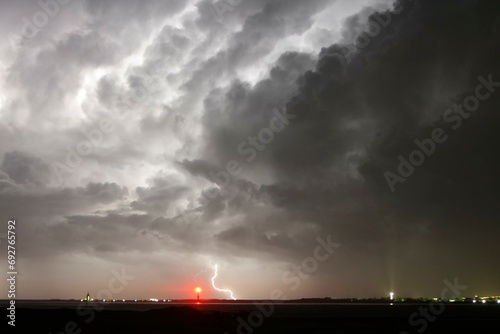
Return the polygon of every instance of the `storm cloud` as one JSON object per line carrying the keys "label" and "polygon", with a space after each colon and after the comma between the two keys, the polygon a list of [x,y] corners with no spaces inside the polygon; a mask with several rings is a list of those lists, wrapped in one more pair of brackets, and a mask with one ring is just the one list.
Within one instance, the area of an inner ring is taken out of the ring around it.
{"label": "storm cloud", "polygon": [[[123,267],[137,278],[123,293],[123,298],[189,298],[190,285],[208,282],[215,264],[220,265],[219,279],[241,298],[267,298],[274,287],[286,287],[281,275],[313,254],[319,238],[330,238],[341,245],[296,291],[288,291],[287,298],[311,297],[382,296],[393,290],[406,297],[438,294],[443,279],[457,277],[476,294],[493,294],[500,276],[493,254],[499,254],[497,201],[500,196],[498,145],[500,86],[500,6],[487,0],[436,1],[246,0],[220,11],[221,1],[73,1],[63,7],[33,36],[14,46],[7,37],[0,44],[0,157],[0,206],[4,222],[13,217],[18,221],[22,298],[80,298],[89,289],[98,290],[112,269]],[[27,1],[19,1],[2,11],[1,35],[22,34],[25,16],[29,21],[42,8]],[[437,129],[441,142],[433,140]],[[223,298],[214,291],[210,297]]]}

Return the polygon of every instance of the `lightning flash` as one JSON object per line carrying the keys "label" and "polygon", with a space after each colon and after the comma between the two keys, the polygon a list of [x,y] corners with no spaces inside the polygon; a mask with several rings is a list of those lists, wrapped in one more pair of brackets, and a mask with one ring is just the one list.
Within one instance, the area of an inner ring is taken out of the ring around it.
{"label": "lightning flash", "polygon": [[213,288],[218,291],[230,294],[231,299],[236,300],[236,299],[234,296],[232,291],[227,289],[220,289],[215,286],[215,278],[217,277],[218,273],[218,267],[216,263],[215,267],[215,271],[214,275],[211,280]]}

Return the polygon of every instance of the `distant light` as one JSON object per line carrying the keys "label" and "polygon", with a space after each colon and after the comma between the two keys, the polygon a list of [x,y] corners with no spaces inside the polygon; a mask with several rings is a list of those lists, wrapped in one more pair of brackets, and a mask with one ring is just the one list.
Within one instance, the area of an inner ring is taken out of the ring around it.
{"label": "distant light", "polygon": [[199,293],[203,290],[199,287],[198,287],[194,290],[198,293]]}
{"label": "distant light", "polygon": [[163,302],[167,301],[165,300],[164,298]]}
{"label": "distant light", "polygon": [[125,300],[122,301],[125,302]]}
{"label": "distant light", "polygon": [[113,299],[113,302],[115,302],[115,299]]}
{"label": "distant light", "polygon": [[455,299],[450,299],[449,301],[451,302],[455,302]]}
{"label": "distant light", "polygon": [[500,304],[500,300],[497,300],[497,303]]}
{"label": "distant light", "polygon": [[473,299],[473,303],[476,303],[478,301],[474,300]]}
{"label": "distant light", "polygon": [[105,298],[104,300],[103,298],[103,302],[106,302]]}
{"label": "distant light", "polygon": [[390,299],[393,300],[394,300],[394,292],[390,292]]}
{"label": "distant light", "polygon": [[482,302],[484,305],[487,301],[486,300],[482,300]]}
{"label": "distant light", "polygon": [[134,301],[137,302],[137,300]]}

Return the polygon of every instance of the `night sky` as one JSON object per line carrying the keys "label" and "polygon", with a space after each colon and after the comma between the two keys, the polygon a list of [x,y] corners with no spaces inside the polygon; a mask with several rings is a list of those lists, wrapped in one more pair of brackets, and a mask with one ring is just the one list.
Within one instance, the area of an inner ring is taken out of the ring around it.
{"label": "night sky", "polygon": [[[113,296],[117,299],[194,298],[194,287],[201,286],[203,298],[229,298],[211,287],[215,264],[218,268],[217,287],[231,289],[237,298],[269,298],[273,289],[281,289],[287,298],[320,297],[381,297],[393,290],[397,296],[437,296],[449,280],[468,286],[463,295],[499,295],[500,211],[500,4],[494,1],[288,0],[77,0],[43,1],[47,15],[36,1],[0,1],[0,211],[3,230],[11,217],[17,220],[18,298],[81,298],[107,287],[115,269],[135,278]],[[6,268],[5,239],[1,239],[0,266]],[[0,280],[0,290],[7,290],[6,280]]]}

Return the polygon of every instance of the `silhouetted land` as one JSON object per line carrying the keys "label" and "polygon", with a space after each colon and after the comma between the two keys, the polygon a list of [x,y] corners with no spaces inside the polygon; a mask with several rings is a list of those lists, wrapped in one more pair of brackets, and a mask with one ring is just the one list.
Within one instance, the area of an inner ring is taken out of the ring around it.
{"label": "silhouetted land", "polygon": [[[417,333],[421,330],[426,333],[498,333],[500,328],[500,305],[445,304],[443,312],[435,316],[429,303],[403,303],[391,305],[387,303],[370,304],[366,303],[284,303],[274,304],[268,302],[260,305],[261,312],[253,303],[204,303],[199,304],[122,302],[110,303],[91,303],[52,301],[18,301],[16,311],[16,331],[8,331],[27,334],[36,333],[68,334],[75,333],[107,334],[114,333],[227,333],[340,333]],[[7,303],[3,300],[0,305],[5,310]],[[416,312],[412,326],[409,319]],[[418,313],[421,309],[426,313],[425,317]],[[273,313],[268,317],[262,313]]]}

